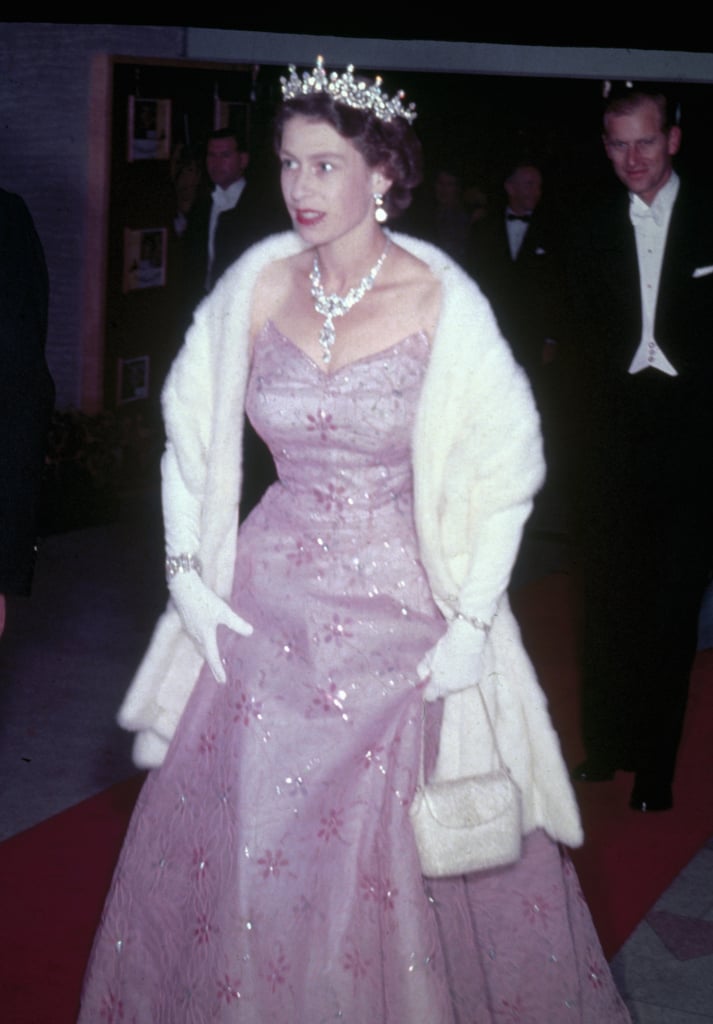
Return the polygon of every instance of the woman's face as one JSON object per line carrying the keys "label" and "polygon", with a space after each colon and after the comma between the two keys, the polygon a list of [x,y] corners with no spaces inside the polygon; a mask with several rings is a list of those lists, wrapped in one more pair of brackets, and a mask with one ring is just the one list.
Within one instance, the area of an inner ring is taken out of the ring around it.
{"label": "woman's face", "polygon": [[305,241],[313,245],[324,244],[337,240],[363,225],[373,226],[373,193],[386,191],[390,183],[379,170],[368,167],[362,155],[351,142],[343,137],[328,123],[296,115],[289,120],[284,127],[280,149],[282,194],[295,228]]}

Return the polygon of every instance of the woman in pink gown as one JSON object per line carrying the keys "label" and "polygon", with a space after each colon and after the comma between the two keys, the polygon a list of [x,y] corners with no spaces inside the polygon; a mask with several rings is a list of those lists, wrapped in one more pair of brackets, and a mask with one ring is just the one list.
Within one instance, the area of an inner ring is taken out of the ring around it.
{"label": "woman in pink gown", "polygon": [[[277,129],[283,191],[296,233],[267,240],[231,269],[199,311],[163,394],[168,438],[163,474],[170,602],[120,716],[138,734],[136,760],[154,768],[143,788],[115,874],[85,981],[80,1022],[300,1024],[488,1024],[498,1022],[621,1024],[629,1019],[610,976],[569,860],[556,841],[579,842],[579,821],[558,747],[503,595],[522,527],[542,472],[537,422],[528,388],[476,287],[438,249],[383,231],[382,211],[398,213],[419,175],[411,110],[344,75],[330,82],[320,63],[308,77],[289,76]],[[418,781],[423,707],[431,708],[429,742],[437,756],[440,712],[477,682],[482,685],[509,766],[523,793],[523,855],[513,864],[460,877],[423,879],[408,813]],[[236,535],[242,405],[273,452],[280,478]],[[489,644],[502,650],[511,675],[497,688],[482,675]]]}

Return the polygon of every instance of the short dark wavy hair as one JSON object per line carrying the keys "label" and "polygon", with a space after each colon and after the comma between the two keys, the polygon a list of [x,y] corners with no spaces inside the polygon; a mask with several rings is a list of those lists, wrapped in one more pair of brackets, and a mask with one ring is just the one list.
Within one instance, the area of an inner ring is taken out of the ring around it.
{"label": "short dark wavy hair", "polygon": [[327,93],[315,93],[286,100],[277,112],[274,128],[274,148],[279,151],[285,126],[293,117],[300,116],[329,124],[344,138],[348,139],[361,154],[370,168],[379,168],[393,183],[384,197],[384,206],[390,218],[395,218],[410,205],[412,190],[422,181],[422,151],[420,142],[414,131],[404,118],[397,117],[387,122],[379,119],[372,112],[355,109],[335,101]]}
{"label": "short dark wavy hair", "polygon": [[668,133],[672,127],[677,126],[680,120],[680,112],[679,105],[670,90],[661,84],[647,82],[639,84],[629,83],[614,83],[604,103],[603,112],[603,119],[605,130],[608,115],[619,116],[633,114],[649,101],[654,103],[659,112],[661,132]]}

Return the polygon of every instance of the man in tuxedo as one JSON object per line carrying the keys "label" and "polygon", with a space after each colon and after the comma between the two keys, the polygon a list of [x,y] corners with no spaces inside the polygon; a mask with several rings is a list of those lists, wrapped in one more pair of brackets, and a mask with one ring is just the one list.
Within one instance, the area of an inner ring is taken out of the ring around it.
{"label": "man in tuxedo", "polygon": [[671,107],[663,90],[634,88],[612,91],[604,112],[604,146],[622,188],[599,204],[579,225],[570,259],[577,364],[579,548],[585,601],[582,658],[582,715],[586,760],[572,772],[576,780],[606,781],[619,769],[636,772],[629,806],[646,812],[672,807],[672,783],[685,710],[689,676],[696,648],[698,610],[711,565],[713,520],[713,199],[676,175],[672,161],[681,143],[681,128],[671,120]]}
{"label": "man in tuxedo", "polygon": [[[214,187],[208,201],[198,203],[190,214],[183,242],[185,257],[186,286],[182,291],[188,301],[190,316],[200,299],[210,292],[224,271],[253,244],[272,233],[289,229],[291,225],[280,196],[261,181],[247,181],[246,174],[250,160],[246,143],[235,130],[228,128],[213,131],[208,140],[206,156],[206,171]],[[246,419],[244,435],[243,474],[244,483],[241,504],[242,519],[257,504],[267,486],[277,477],[273,461],[267,448]]]}
{"label": "man in tuxedo", "polygon": [[560,244],[558,228],[552,212],[542,200],[543,180],[539,167],[526,157],[514,162],[506,171],[503,186],[507,202],[505,207],[490,213],[472,227],[466,266],[490,301],[502,332],[510,344],[516,358],[528,373],[536,389],[544,380],[543,370],[555,357],[561,298],[559,275]]}
{"label": "man in tuxedo", "polygon": [[[467,268],[489,299],[503,334],[508,341],[516,358],[528,374],[540,414],[548,471],[545,486],[538,496],[529,525],[530,533],[557,530],[565,512],[563,468],[568,439],[563,418],[563,292],[561,276],[561,239],[559,221],[552,206],[543,195],[543,174],[531,157],[519,157],[506,168],[503,184],[505,204],[474,224],[471,230]],[[515,579],[527,563],[524,555],[515,570]]]}
{"label": "man in tuxedo", "polygon": [[250,156],[245,142],[235,130],[227,128],[213,131],[208,139],[205,163],[208,176],[213,186],[211,195],[196,205],[189,215],[184,240],[189,281],[195,301],[208,293],[225,270],[253,244],[272,233],[290,228],[290,224],[280,197],[269,193],[262,183],[247,180],[246,175],[250,161]]}
{"label": "man in tuxedo", "polygon": [[48,280],[43,250],[27,207],[20,197],[0,189],[0,382],[0,635],[4,630],[6,594],[27,595],[30,591],[35,558],[36,534],[40,488],[48,430],[53,406],[54,388],[45,360],[48,299]]}

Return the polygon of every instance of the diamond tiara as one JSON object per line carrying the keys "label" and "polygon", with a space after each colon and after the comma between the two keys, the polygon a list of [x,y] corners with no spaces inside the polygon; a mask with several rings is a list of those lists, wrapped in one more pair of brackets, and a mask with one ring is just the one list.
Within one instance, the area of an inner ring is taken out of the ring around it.
{"label": "diamond tiara", "polygon": [[340,75],[336,72],[327,73],[322,56],[317,56],[316,65],[311,72],[304,71],[300,78],[294,65],[288,65],[289,78],[280,77],[283,99],[288,100],[304,95],[327,93],[335,100],[352,108],[371,112],[379,119],[385,122],[401,117],[411,124],[417,115],[414,104],[410,103],[406,108],[403,104],[405,93],[400,89],[391,99],[381,91],[382,78],[377,75],[372,85],[354,77],[354,65],[348,65],[344,74]]}

